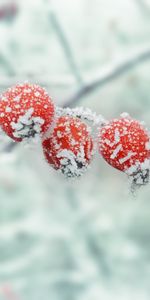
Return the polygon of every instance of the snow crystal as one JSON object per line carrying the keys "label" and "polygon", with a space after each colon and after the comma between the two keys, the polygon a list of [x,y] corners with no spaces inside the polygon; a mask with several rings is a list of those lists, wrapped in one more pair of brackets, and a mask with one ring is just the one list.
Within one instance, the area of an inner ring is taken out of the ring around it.
{"label": "snow crystal", "polygon": [[20,108],[20,105],[18,104],[14,106],[16,107],[14,108]]}
{"label": "snow crystal", "polygon": [[145,145],[146,150],[150,150],[150,142],[147,142]]}
{"label": "snow crystal", "polygon": [[33,114],[34,110],[35,109],[32,108],[28,109],[28,110],[24,115],[19,117],[19,121],[26,125],[30,125],[32,123],[31,116]]}
{"label": "snow crystal", "polygon": [[45,121],[43,121],[45,120],[40,117],[32,117],[32,120],[36,123],[43,125]]}
{"label": "snow crystal", "polygon": [[33,108],[30,108],[25,114],[19,117],[17,122],[11,122],[12,129],[14,129],[13,135],[15,136],[13,137],[20,138],[33,137],[41,132],[41,127],[44,123],[44,121],[42,118],[38,117],[32,117],[34,110]]}
{"label": "snow crystal", "polygon": [[14,129],[17,131],[21,130],[23,128],[23,124],[19,123],[11,122],[11,126],[13,130]]}
{"label": "snow crystal", "polygon": [[111,147],[115,146],[114,145],[114,143],[111,143],[110,140],[106,139],[104,139],[104,143],[107,143],[105,144]]}
{"label": "snow crystal", "polygon": [[63,108],[57,107],[56,110],[57,116],[64,116],[69,115],[67,116],[77,117],[83,120],[86,120],[93,123],[94,126],[97,125],[101,126],[107,123],[106,122],[106,121],[102,115],[98,115],[94,112],[93,112],[88,108],[79,107],[71,109],[67,107],[68,108]]}
{"label": "snow crystal", "polygon": [[123,118],[130,118],[130,116],[127,112],[123,112],[120,116]]}
{"label": "snow crystal", "polygon": [[115,139],[116,145],[120,140],[120,134],[118,129],[115,129]]}
{"label": "snow crystal", "polygon": [[113,159],[115,159],[117,155],[120,151],[122,149],[122,145],[120,143],[113,152],[110,158]]}
{"label": "snow crystal", "polygon": [[11,107],[9,107],[7,106],[5,111],[7,112],[11,112],[12,111]]}
{"label": "snow crystal", "polygon": [[128,155],[123,158],[119,159],[119,163],[122,164],[130,159],[131,157],[136,155],[137,154],[133,152],[129,152]]}
{"label": "snow crystal", "polygon": [[8,99],[6,97],[2,97],[2,101],[7,102],[8,102]]}

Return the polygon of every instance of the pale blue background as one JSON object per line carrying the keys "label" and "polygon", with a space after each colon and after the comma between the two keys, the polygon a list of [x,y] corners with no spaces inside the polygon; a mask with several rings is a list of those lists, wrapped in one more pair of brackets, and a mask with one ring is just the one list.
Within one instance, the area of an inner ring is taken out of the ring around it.
{"label": "pale blue background", "polygon": [[[10,140],[1,137],[0,142],[0,294],[0,300],[128,300],[149,300],[150,293],[150,186],[145,187],[140,190],[134,199],[130,193],[127,179],[125,175],[110,167],[97,155],[90,169],[84,177],[73,182],[67,181],[48,166],[44,160],[41,151],[40,146],[29,148],[20,145],[9,152],[4,151],[4,145],[9,144]],[[150,0],[57,0],[53,1],[35,0],[18,0],[18,13],[15,18],[0,21],[0,90],[3,91],[13,84],[27,79],[45,86],[58,105],[63,105],[84,82],[89,82],[102,76],[110,68],[127,60],[133,55],[146,49],[150,50]],[[122,75],[95,90],[90,94],[79,101],[77,105],[82,105],[102,114],[107,118],[117,117],[123,111],[129,112],[133,117],[144,121],[150,126],[150,54],[148,59],[141,62]],[[74,62],[74,68],[70,66],[61,37],[62,32],[68,42]],[[0,0],[0,8],[11,1]]]}

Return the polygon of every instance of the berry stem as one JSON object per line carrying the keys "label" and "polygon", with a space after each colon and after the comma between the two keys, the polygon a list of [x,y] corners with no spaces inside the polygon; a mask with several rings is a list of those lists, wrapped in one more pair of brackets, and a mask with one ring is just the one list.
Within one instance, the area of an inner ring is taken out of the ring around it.
{"label": "berry stem", "polygon": [[107,122],[102,115],[98,115],[94,112],[92,112],[92,110],[88,108],[78,107],[72,109],[67,107],[67,108],[56,107],[56,115],[59,116],[68,116],[77,117],[83,120],[85,120],[93,124],[93,126],[95,126],[97,125],[101,127],[105,125]]}
{"label": "berry stem", "polygon": [[141,48],[137,51],[135,51],[135,53],[129,55],[128,57],[122,58],[118,61],[113,62],[110,66],[107,66],[102,69],[96,77],[85,82],[85,84],[74,92],[73,95],[69,96],[68,99],[64,99],[64,107],[68,107],[68,106],[72,107],[76,104],[80,102],[84,97],[88,96],[98,88],[100,88],[108,84],[119,77],[135,67],[140,64],[150,59],[150,47],[148,44],[148,46],[142,49]]}

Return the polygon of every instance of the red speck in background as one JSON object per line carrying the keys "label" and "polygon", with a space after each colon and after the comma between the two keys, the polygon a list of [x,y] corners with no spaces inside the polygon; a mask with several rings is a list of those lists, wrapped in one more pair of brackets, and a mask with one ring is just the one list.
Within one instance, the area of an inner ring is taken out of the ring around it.
{"label": "red speck in background", "polygon": [[18,7],[16,2],[12,1],[6,4],[1,4],[0,7],[0,21],[4,20],[5,19],[11,18],[15,16],[16,16],[16,15],[18,11]]}
{"label": "red speck in background", "polygon": [[20,300],[20,299],[14,291],[10,284],[6,284],[1,287],[0,288],[1,293],[2,293],[5,298],[3,299],[10,300]]}

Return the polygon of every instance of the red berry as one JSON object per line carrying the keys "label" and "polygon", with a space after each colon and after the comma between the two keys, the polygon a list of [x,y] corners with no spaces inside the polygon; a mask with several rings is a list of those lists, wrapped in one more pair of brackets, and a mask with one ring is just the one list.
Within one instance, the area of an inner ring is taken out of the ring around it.
{"label": "red berry", "polygon": [[81,121],[80,119],[68,116],[63,116],[58,118],[56,125],[50,137],[46,137],[42,143],[43,147],[44,154],[48,163],[53,166],[57,171],[58,169],[68,177],[79,177],[87,168],[92,158],[93,150],[93,143],[89,128],[86,124]]}
{"label": "red berry", "polygon": [[112,166],[117,169],[125,172],[129,175],[134,176],[135,183],[139,184],[143,184],[148,181],[150,161],[150,138],[148,132],[141,123],[137,121],[132,119],[124,114],[119,119],[115,119],[111,121],[101,128],[99,138],[99,150],[104,159]]}
{"label": "red berry", "polygon": [[22,141],[24,138],[33,137],[37,134],[45,133],[52,124],[54,117],[54,105],[51,99],[45,90],[39,86],[32,84],[24,83],[26,84],[17,85],[13,87],[8,89],[0,98],[0,125],[7,135],[16,141]]}

